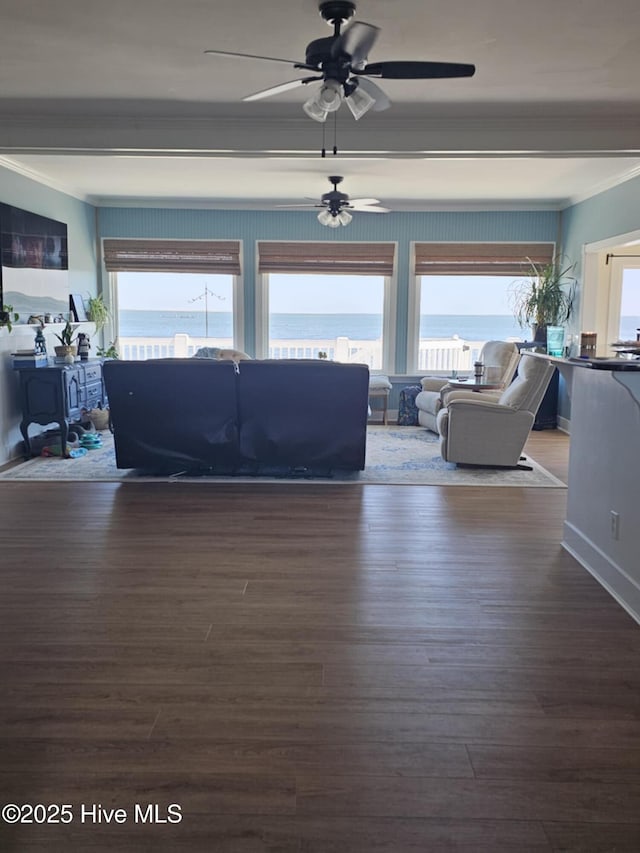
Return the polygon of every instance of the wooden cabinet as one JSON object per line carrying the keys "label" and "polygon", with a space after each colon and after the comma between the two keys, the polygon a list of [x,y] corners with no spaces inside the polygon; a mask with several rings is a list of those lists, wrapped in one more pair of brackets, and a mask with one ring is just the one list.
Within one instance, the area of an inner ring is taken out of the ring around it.
{"label": "wooden cabinet", "polygon": [[25,456],[31,456],[31,447],[28,430],[30,424],[35,423],[45,426],[51,423],[59,424],[62,449],[66,446],[70,424],[79,420],[83,408],[89,409],[107,405],[106,396],[102,372],[102,363],[96,360],[70,365],[53,365],[46,367],[17,367],[20,377],[20,399],[22,414],[20,428],[25,444]]}

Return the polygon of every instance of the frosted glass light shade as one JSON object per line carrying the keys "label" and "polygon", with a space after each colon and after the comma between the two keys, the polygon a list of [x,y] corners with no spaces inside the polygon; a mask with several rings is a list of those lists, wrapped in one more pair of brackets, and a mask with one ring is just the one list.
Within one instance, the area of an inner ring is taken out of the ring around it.
{"label": "frosted glass light shade", "polygon": [[375,99],[370,94],[358,87],[346,98],[346,103],[356,120],[363,116],[368,110],[372,108],[375,103]]}
{"label": "frosted glass light shade", "polygon": [[308,116],[318,122],[325,122],[328,115],[328,111],[324,109],[318,104],[315,95],[303,104],[303,109]]}
{"label": "frosted glass light shade", "polygon": [[316,93],[303,104],[303,108],[307,115],[317,121],[322,122],[326,121],[327,114],[338,110],[343,100],[343,87],[337,80],[327,79]]}

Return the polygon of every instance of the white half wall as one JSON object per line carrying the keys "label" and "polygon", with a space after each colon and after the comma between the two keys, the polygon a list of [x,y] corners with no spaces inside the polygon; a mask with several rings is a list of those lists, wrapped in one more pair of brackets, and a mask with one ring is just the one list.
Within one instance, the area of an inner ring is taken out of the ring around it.
{"label": "white half wall", "polygon": [[636,620],[640,622],[640,428],[640,372],[616,372],[576,367],[573,371],[571,387],[572,406],[567,515],[564,527],[563,545],[587,570],[593,574]]}

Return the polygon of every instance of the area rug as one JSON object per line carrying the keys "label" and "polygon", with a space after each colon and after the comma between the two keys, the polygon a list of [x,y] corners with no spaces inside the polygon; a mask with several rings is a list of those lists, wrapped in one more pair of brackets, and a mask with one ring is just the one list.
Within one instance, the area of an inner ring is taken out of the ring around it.
{"label": "area rug", "polygon": [[439,437],[420,427],[370,426],[367,431],[366,468],[360,472],[335,471],[331,477],[316,477],[218,476],[214,475],[190,476],[181,474],[156,476],[132,469],[119,470],[116,465],[113,437],[107,432],[102,432],[103,446],[75,459],[62,459],[58,457],[37,457],[0,472],[0,480],[25,481],[50,481],[157,482],[184,481],[198,483],[230,482],[265,483],[270,482],[367,484],[445,486],[515,486],[565,488],[565,484],[529,457],[524,462],[534,470],[504,470],[456,467],[453,463],[444,462],[439,454]]}

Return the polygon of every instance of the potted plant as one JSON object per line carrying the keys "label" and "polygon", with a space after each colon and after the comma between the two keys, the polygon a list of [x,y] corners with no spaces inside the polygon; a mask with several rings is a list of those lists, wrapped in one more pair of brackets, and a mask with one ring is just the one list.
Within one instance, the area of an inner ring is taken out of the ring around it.
{"label": "potted plant", "polygon": [[567,322],[572,313],[576,279],[572,275],[576,263],[564,263],[560,257],[555,257],[552,262],[542,265],[529,260],[529,270],[524,278],[514,281],[511,294],[514,316],[521,328],[531,327],[533,341],[546,342],[546,326],[560,326]]}
{"label": "potted plant", "polygon": [[97,334],[104,328],[110,317],[109,311],[103,299],[102,294],[95,296],[88,296],[86,306],[87,318],[95,324]]}
{"label": "potted plant", "polygon": [[75,340],[74,327],[67,319],[66,324],[60,333],[54,333],[60,342],[60,346],[55,346],[55,350],[56,356],[61,357],[69,356],[74,357],[77,353],[77,347],[73,345]]}
{"label": "potted plant", "polygon": [[8,332],[11,332],[13,323],[17,322],[19,318],[19,314],[13,311],[13,305],[3,305],[0,314],[0,328],[4,327],[7,328]]}
{"label": "potted plant", "polygon": [[111,342],[108,347],[99,347],[96,352],[97,356],[104,360],[118,360],[119,356],[115,342]]}

